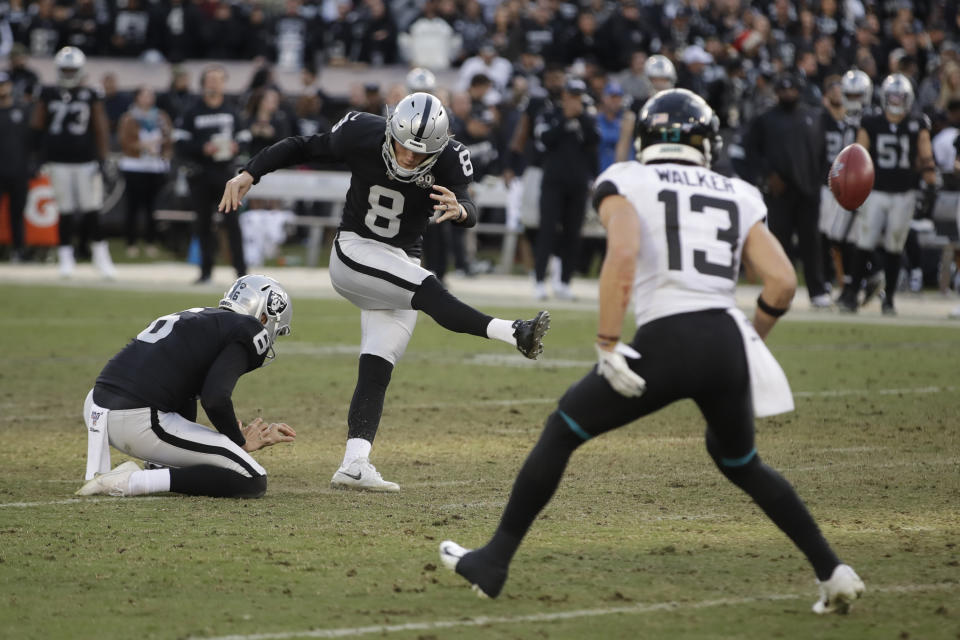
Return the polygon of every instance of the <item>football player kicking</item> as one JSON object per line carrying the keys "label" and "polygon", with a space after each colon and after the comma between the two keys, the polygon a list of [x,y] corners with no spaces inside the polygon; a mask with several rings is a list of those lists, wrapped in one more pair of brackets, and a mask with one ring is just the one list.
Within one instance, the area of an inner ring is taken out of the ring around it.
{"label": "football player kicking", "polygon": [[869,151],[875,168],[875,186],[862,207],[856,222],[856,247],[851,266],[851,281],[846,283],[838,304],[841,311],[856,312],[858,290],[872,252],[882,244],[885,279],[885,295],[881,310],[884,315],[896,315],[894,300],[900,271],[901,257],[916,207],[917,190],[921,177],[925,184],[923,196],[931,205],[935,194],[936,173],[931,144],[929,119],[925,115],[913,116],[910,112],[914,98],[911,81],[903,74],[891,74],[881,84],[881,113],[863,117],[856,141]]}
{"label": "football player kicking", "polygon": [[437,98],[425,93],[414,93],[402,99],[388,118],[351,111],[326,134],[287,138],[260,152],[226,186],[220,208],[224,212],[235,211],[246,193],[263,175],[280,168],[312,162],[343,162],[353,172],[342,219],[330,259],[329,272],[334,289],[361,309],[361,350],[358,379],[348,413],[348,438],[342,463],[331,479],[332,487],[387,492],[399,491],[399,484],[384,480],[368,459],[380,423],[386,391],[394,367],[406,349],[420,310],[450,331],[497,339],[514,346],[525,356],[535,360],[542,351],[542,338],[549,326],[549,314],[543,310],[531,320],[508,321],[486,315],[453,297],[433,274],[420,266],[422,235],[434,214],[436,223],[450,222],[467,228],[477,223],[477,208],[467,193],[473,170],[468,149],[450,138],[448,113]]}
{"label": "football player kicking", "polygon": [[[266,471],[248,453],[277,443],[294,441],[295,431],[286,424],[265,424],[259,417],[244,427],[236,418],[231,397],[239,376],[258,368],[274,356],[273,348],[276,337],[289,334],[293,308],[288,295],[278,282],[261,274],[238,278],[216,308],[194,308],[157,318],[105,365],[84,403],[84,418],[88,431],[86,483],[76,494],[130,496],[171,491],[190,495],[251,498],[263,496],[267,487]],[[110,472],[110,446],[149,463],[144,471],[130,460]],[[198,398],[218,433],[195,423]]]}
{"label": "football player kicking", "polygon": [[[793,410],[792,396],[785,375],[762,341],[789,306],[796,288],[796,274],[782,248],[763,223],[767,211],[759,191],[741,180],[710,172],[711,153],[719,142],[717,118],[703,99],[684,89],[660,92],[646,103],[638,117],[637,141],[639,162],[616,163],[597,178],[594,201],[607,231],[607,251],[600,278],[596,367],[563,395],[519,473],[497,530],[486,545],[472,552],[449,540],[440,544],[440,559],[488,597],[497,597],[506,581],[509,564],[530,526],[556,490],[571,454],[585,442],[684,398],[694,399],[706,421],[706,448],[722,474],[748,494],[809,559],[820,582],[820,596],[813,608],[817,613],[844,610],[865,588],[851,567],[841,564],[789,482],[761,461],[754,443],[754,418]],[[764,281],[752,325],[735,306],[734,295],[741,258],[749,271]],[[638,329],[629,347],[620,342],[619,332],[632,290]]]}
{"label": "football player kicking", "polygon": [[58,52],[54,60],[57,72],[57,85],[42,88],[32,114],[31,127],[35,130],[53,189],[59,213],[59,237],[58,260],[61,277],[72,277],[75,268],[74,235],[91,242],[92,261],[106,279],[115,279],[116,273],[107,242],[102,235],[99,218],[103,204],[103,177],[100,165],[107,161],[109,138],[108,122],[101,91],[84,85],[85,54],[75,47],[67,46]]}

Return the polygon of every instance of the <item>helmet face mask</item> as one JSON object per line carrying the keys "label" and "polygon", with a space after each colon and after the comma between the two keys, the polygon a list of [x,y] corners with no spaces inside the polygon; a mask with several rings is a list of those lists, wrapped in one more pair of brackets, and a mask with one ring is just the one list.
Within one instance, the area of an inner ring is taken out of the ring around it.
{"label": "helmet face mask", "polygon": [[[388,176],[392,179],[403,182],[413,182],[428,174],[450,140],[449,129],[449,118],[443,105],[437,98],[425,93],[414,93],[402,99],[386,120],[385,140],[382,149],[382,154]],[[404,148],[417,153],[429,156],[414,168],[407,168],[400,165],[393,145],[394,141]]]}
{"label": "helmet face mask", "polygon": [[841,80],[841,89],[843,97],[843,104],[845,111],[845,117],[849,120],[856,120],[860,118],[865,110],[869,108],[872,96],[873,85],[866,73],[860,70],[850,70],[844,74]]}
{"label": "helmet face mask", "polygon": [[85,62],[85,55],[79,48],[68,46],[63,48],[55,55],[55,64],[57,71],[57,78],[59,86],[66,88],[74,88],[80,85],[83,81],[84,74],[83,69]]}
{"label": "helmet face mask", "polygon": [[909,80],[903,74],[892,74],[885,79],[881,86],[881,96],[882,108],[887,115],[900,118],[908,114],[912,106],[914,98],[913,88]]}
{"label": "helmet face mask", "polygon": [[645,103],[638,116],[635,133],[635,145],[638,160],[644,164],[658,162],[677,162],[709,167],[722,145],[719,135],[719,119],[706,102],[699,96],[685,89],[674,89],[658,93]]}
{"label": "helmet face mask", "polygon": [[292,304],[288,294],[278,282],[272,278],[261,275],[247,275],[236,280],[220,301],[217,307],[253,317],[262,324],[268,336],[268,347],[267,362],[275,358],[274,344],[277,337],[291,334]]}

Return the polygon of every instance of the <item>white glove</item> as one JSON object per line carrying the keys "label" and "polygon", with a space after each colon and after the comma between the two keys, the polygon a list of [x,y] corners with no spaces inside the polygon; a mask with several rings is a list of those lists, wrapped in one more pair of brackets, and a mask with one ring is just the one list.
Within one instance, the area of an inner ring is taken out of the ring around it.
{"label": "white glove", "polygon": [[619,341],[613,351],[607,351],[596,345],[598,360],[597,370],[598,374],[605,378],[612,388],[620,394],[627,397],[639,397],[644,393],[646,386],[645,380],[631,370],[625,358],[638,359],[642,356],[633,348]]}

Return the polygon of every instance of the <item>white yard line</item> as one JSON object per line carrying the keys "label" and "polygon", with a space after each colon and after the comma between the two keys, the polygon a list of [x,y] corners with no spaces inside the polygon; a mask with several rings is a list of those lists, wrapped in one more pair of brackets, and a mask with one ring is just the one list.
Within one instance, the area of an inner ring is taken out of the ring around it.
{"label": "white yard line", "polygon": [[[810,598],[815,599],[814,593],[783,593],[761,596],[714,599],[689,602],[670,601],[654,603],[639,603],[626,606],[551,612],[512,616],[482,616],[464,619],[424,621],[390,625],[374,625],[361,627],[306,630],[220,636],[206,640],[285,640],[293,638],[339,638],[410,631],[433,631],[443,629],[538,622],[550,622],[582,618],[662,612],[683,611]],[[941,584],[895,585],[885,587],[868,585],[868,598],[870,593],[904,593],[952,590],[960,588],[958,583]]]}
{"label": "white yard line", "polygon": [[[61,505],[82,503],[87,504],[91,503],[112,502],[118,502],[126,499],[119,497],[107,497],[99,498],[85,497],[83,498],[76,498],[46,501],[26,502],[0,503],[0,508],[20,508],[41,507],[55,505]],[[135,499],[136,502],[147,500],[158,500],[171,498],[174,496],[140,496]]]}

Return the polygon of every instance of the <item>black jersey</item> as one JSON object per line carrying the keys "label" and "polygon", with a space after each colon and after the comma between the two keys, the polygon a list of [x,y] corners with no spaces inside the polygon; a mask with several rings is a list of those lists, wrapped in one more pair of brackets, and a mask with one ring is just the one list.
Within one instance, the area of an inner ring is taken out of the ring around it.
{"label": "black jersey", "polygon": [[829,170],[836,157],[842,149],[856,141],[857,126],[848,123],[846,119],[835,120],[828,109],[824,108],[821,114],[821,127],[824,137],[824,165],[824,184],[827,184]]}
{"label": "black jersey", "polygon": [[421,237],[434,213],[433,184],[445,187],[453,192],[468,214],[461,226],[472,226],[476,221],[476,208],[469,196],[468,187],[474,173],[469,150],[454,139],[443,149],[427,178],[408,183],[394,180],[388,176],[383,155],[386,122],[384,117],[366,113],[350,112],[327,133],[287,138],[264,150],[248,162],[244,169],[257,180],[266,173],[284,167],[311,162],[326,163],[345,163],[351,171],[351,181],[346,197],[340,229],[404,249],[412,256],[418,256]]}
{"label": "black jersey", "polygon": [[262,366],[269,346],[268,335],[263,326],[252,317],[217,308],[194,308],[157,318],[122,350],[108,362],[96,380],[97,386],[150,407],[169,412],[178,411],[199,396],[210,368],[222,351],[231,344],[238,343],[246,350],[248,359],[246,372]]}
{"label": "black jersey", "polygon": [[[181,159],[199,168],[225,168],[233,161],[235,156],[229,144],[232,140],[238,143],[249,141],[249,132],[245,130],[239,116],[227,101],[216,107],[210,107],[201,99],[189,106],[176,121],[174,136],[176,140],[176,150]],[[211,156],[204,153],[203,149],[206,142],[215,141],[222,143],[220,149]]]}
{"label": "black jersey", "polygon": [[930,130],[930,122],[926,115],[916,116],[909,115],[897,124],[890,123],[884,114],[880,113],[862,117],[861,126],[869,136],[870,154],[874,164],[876,177],[874,187],[876,191],[897,193],[917,189],[919,185],[920,175],[916,168],[916,161],[918,150],[918,137],[921,130]]}
{"label": "black jersey", "polygon": [[103,95],[99,90],[88,87],[67,88],[51,86],[41,88],[39,99],[46,108],[44,155],[46,161],[58,163],[83,163],[97,160],[99,156],[98,147],[94,131],[94,105],[102,103]]}
{"label": "black jersey", "polygon": [[541,140],[542,132],[549,128],[551,117],[556,108],[552,99],[547,95],[531,97],[525,112],[529,120],[530,135],[525,152],[526,161],[528,166],[541,167],[543,163],[546,148]]}

